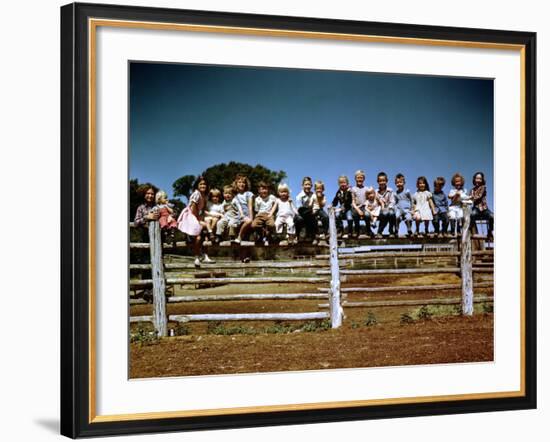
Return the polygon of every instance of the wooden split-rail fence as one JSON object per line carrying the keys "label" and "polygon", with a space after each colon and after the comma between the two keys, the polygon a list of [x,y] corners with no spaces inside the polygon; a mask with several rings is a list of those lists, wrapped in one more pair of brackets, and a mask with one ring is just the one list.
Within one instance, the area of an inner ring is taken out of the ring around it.
{"label": "wooden split-rail fence", "polygon": [[[158,336],[168,336],[168,322],[239,321],[288,321],[329,320],[332,328],[340,327],[344,318],[344,307],[380,307],[430,305],[461,305],[462,315],[473,315],[474,302],[491,302],[493,298],[485,296],[474,296],[474,273],[493,273],[492,262],[482,261],[474,265],[475,260],[493,258],[493,250],[472,250],[472,238],[470,230],[470,205],[464,205],[464,221],[458,250],[444,251],[374,251],[351,253],[339,248],[337,235],[334,209],[329,208],[329,254],[317,255],[299,260],[243,263],[239,262],[223,262],[201,266],[192,277],[167,277],[165,271],[189,271],[195,268],[193,262],[164,262],[163,248],[170,249],[187,243],[163,244],[159,223],[154,221],[148,223],[149,243],[130,243],[130,247],[136,249],[149,248],[150,264],[130,264],[130,270],[151,270],[151,279],[130,279],[130,288],[134,290],[152,288],[153,313],[148,316],[130,316],[130,323],[152,321]],[[167,303],[205,302],[210,301],[238,301],[243,300],[322,300],[318,307],[329,310],[294,313],[227,313],[167,315]],[[230,294],[167,296],[167,287],[178,285],[215,286],[222,284],[294,284],[307,285],[317,288],[307,293],[292,293]],[[460,284],[404,285],[369,287],[347,287],[348,278],[387,275],[423,275],[427,274],[455,274],[460,276]],[[369,294],[388,292],[443,291],[446,290],[461,290],[461,298],[440,299],[364,301],[347,301],[348,294],[357,293]],[[455,266],[398,268],[398,259],[435,259],[454,260]],[[315,271],[315,276],[247,276],[246,271],[285,271]],[[381,268],[353,269],[356,263],[380,260],[395,259],[395,268]],[[476,282],[475,288],[493,288],[493,281]],[[220,270],[243,271],[243,276],[227,276]],[[145,303],[146,301],[138,299],[130,299],[131,304]],[[213,275],[214,269],[218,274],[212,277],[202,277],[203,274]],[[477,242],[485,240],[482,236],[476,235]]]}

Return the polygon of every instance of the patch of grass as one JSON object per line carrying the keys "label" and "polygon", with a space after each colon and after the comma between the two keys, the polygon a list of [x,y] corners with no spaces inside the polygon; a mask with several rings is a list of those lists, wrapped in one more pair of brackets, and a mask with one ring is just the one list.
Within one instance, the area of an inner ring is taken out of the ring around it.
{"label": "patch of grass", "polygon": [[416,316],[418,320],[429,320],[432,318],[433,314],[428,306],[422,306],[418,311],[418,312]]}
{"label": "patch of grass", "polygon": [[400,318],[400,323],[403,324],[411,324],[415,322],[414,318],[408,313],[403,313]]}
{"label": "patch of grass", "polygon": [[368,327],[377,325],[378,324],[378,320],[374,313],[370,311],[367,313],[366,319],[364,321],[364,325]]}
{"label": "patch of grass", "polygon": [[156,331],[151,331],[143,328],[139,328],[136,332],[130,334],[130,343],[137,343],[142,346],[154,345],[158,344],[160,340],[158,336]]}
{"label": "patch of grass", "polygon": [[221,335],[234,335],[239,334],[250,335],[255,334],[258,332],[251,327],[239,326],[227,327],[221,322],[212,322],[208,324],[207,331],[208,334]]}
{"label": "patch of grass", "polygon": [[190,334],[190,330],[188,326],[184,324],[179,324],[173,329],[174,331],[174,336],[183,336],[188,335]]}
{"label": "patch of grass", "polygon": [[325,331],[331,328],[331,324],[330,320],[326,319],[322,320],[320,320],[310,321],[304,324],[301,328],[302,331],[309,332]]}
{"label": "patch of grass", "polygon": [[417,309],[414,309],[408,313],[415,320],[428,320],[434,317],[453,316],[461,315],[461,305],[425,305]]}
{"label": "patch of grass", "polygon": [[483,313],[494,313],[494,304],[491,302],[483,302],[481,306]]}
{"label": "patch of grass", "polygon": [[268,326],[264,328],[264,332],[266,333],[273,334],[284,334],[293,332],[298,329],[296,328],[298,327],[278,322],[276,322],[272,325]]}

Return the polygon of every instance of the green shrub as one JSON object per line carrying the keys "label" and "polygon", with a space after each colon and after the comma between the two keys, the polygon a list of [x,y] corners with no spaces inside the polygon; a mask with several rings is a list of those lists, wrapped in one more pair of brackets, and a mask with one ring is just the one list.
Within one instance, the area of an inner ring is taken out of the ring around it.
{"label": "green shrub", "polygon": [[331,328],[331,324],[330,320],[326,319],[322,320],[320,320],[310,321],[304,324],[301,328],[302,331],[308,332],[325,331]]}
{"label": "green shrub", "polygon": [[374,313],[370,311],[367,314],[367,316],[364,322],[364,325],[368,327],[377,325],[378,323],[378,321]]}
{"label": "green shrub", "polygon": [[145,346],[158,344],[160,340],[156,331],[152,331],[143,329],[144,328],[139,328],[135,333],[131,333],[130,338],[130,342]]}
{"label": "green shrub", "polygon": [[174,331],[174,336],[181,336],[188,335],[190,334],[190,330],[188,326],[184,324],[179,324],[173,329]]}
{"label": "green shrub", "polygon": [[420,320],[428,320],[432,318],[433,314],[430,310],[428,306],[422,306],[419,310],[417,314],[417,318]]}
{"label": "green shrub", "polygon": [[207,331],[208,334],[221,335],[251,334],[255,334],[257,332],[253,328],[249,327],[241,326],[226,327],[222,322],[213,322],[208,324]]}
{"label": "green shrub", "polygon": [[483,313],[494,313],[494,304],[491,302],[484,302],[482,305]]}
{"label": "green shrub", "polygon": [[282,323],[277,321],[272,325],[265,327],[264,331],[265,333],[274,334],[283,334],[290,333],[298,329],[297,328],[297,327],[287,324]]}

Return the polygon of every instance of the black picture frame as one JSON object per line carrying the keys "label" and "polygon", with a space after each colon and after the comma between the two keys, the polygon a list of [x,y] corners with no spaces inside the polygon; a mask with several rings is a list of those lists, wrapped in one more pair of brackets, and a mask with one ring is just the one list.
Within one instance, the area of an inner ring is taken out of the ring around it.
{"label": "black picture frame", "polygon": [[[418,416],[536,408],[536,220],[536,203],[536,33],[524,32],[320,19],[156,8],[74,3],[61,7],[61,434],[73,438],[82,437],[207,429],[214,429]],[[88,236],[91,221],[88,141],[91,135],[89,125],[89,18],[166,23],[177,23],[262,29],[273,29],[322,33],[349,34],[462,42],[518,45],[522,47],[524,62],[524,180],[525,200],[523,217],[524,229],[524,273],[522,283],[525,295],[524,310],[524,395],[520,396],[346,407],[249,413],[191,417],[173,417],[131,420],[97,421],[93,419],[90,378],[90,257],[94,250]]]}

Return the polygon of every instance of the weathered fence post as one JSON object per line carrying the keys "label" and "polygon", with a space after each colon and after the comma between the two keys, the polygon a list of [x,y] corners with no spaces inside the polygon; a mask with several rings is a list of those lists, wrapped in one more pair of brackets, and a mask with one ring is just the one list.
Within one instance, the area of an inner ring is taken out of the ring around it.
{"label": "weathered fence post", "polygon": [[153,318],[154,326],[158,336],[163,337],[167,336],[167,316],[166,311],[165,282],[163,262],[162,251],[162,241],[160,227],[158,221],[149,221],[149,234],[150,256],[152,272],[153,290]]}
{"label": "weathered fence post", "polygon": [[332,328],[339,328],[342,324],[342,320],[343,312],[340,301],[340,278],[339,273],[338,250],[337,234],[335,216],[335,209],[331,206],[329,209],[329,235],[330,255],[331,277],[330,302],[330,310],[331,324]]}
{"label": "weathered fence post", "polygon": [[471,202],[463,202],[463,220],[461,244],[461,269],[462,291],[462,315],[473,315],[473,286],[472,263],[472,249],[470,228]]}

